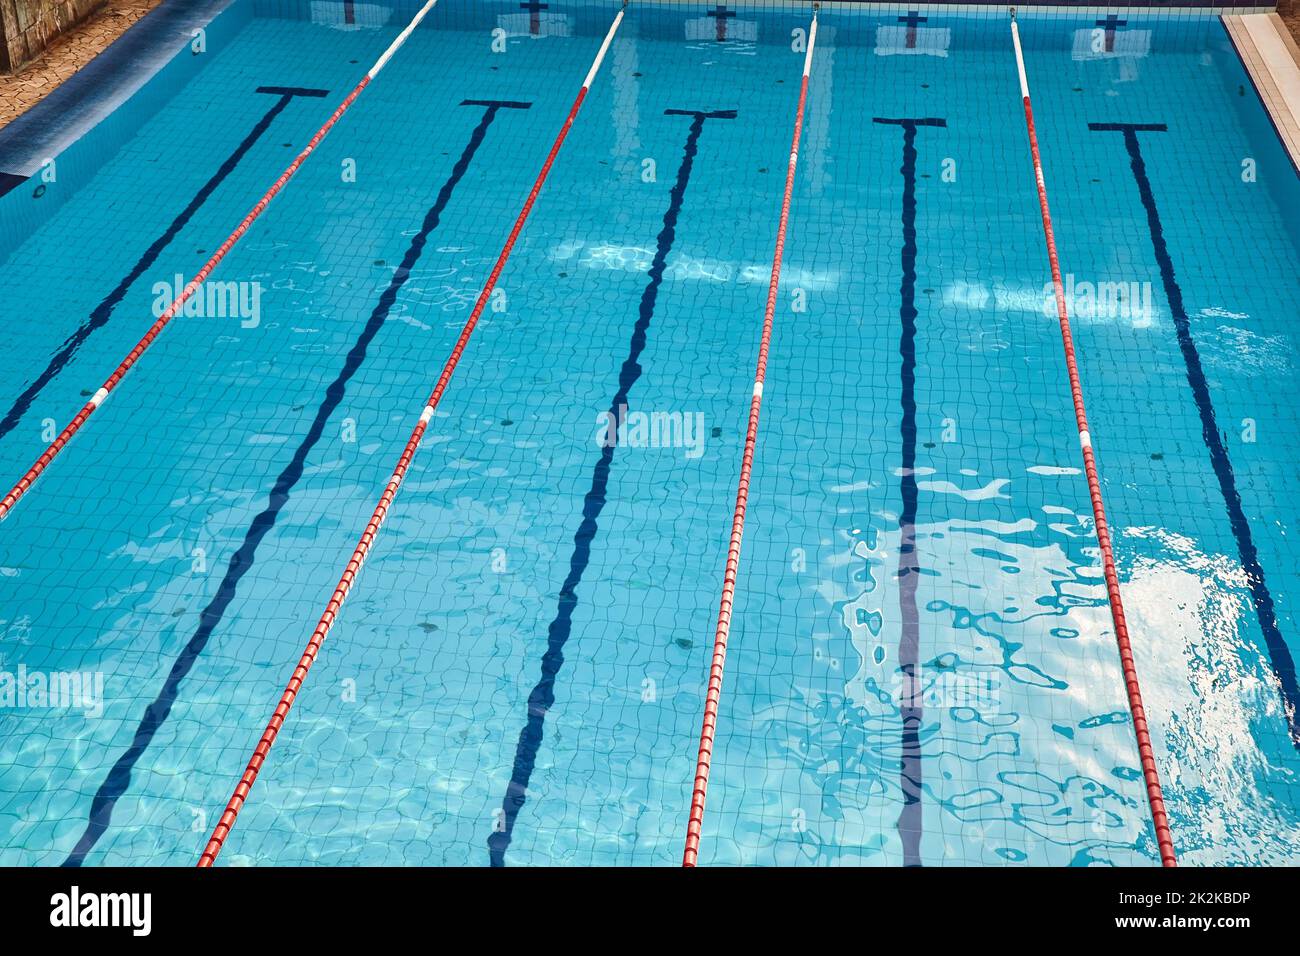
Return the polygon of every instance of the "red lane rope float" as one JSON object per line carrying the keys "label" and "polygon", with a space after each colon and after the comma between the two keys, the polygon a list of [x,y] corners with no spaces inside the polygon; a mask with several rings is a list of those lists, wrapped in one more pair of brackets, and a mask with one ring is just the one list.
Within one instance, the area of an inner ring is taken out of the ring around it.
{"label": "red lane rope float", "polygon": [[614,19],[486,282],[450,354],[371,517],[260,739],[233,793],[198,862],[199,868],[212,866],[232,828],[324,641],[332,628],[378,533],[442,397],[559,152],[573,124],[625,14],[627,0]]}
{"label": "red lane rope float", "polygon": [[742,459],[707,691],[682,865],[691,868],[697,864],[707,790],[734,598],[764,384],[799,148],[817,29],[818,4],[814,4],[814,11],[809,32],[784,193],[778,227],[745,443]]}
{"label": "red lane rope float", "polygon": [[1162,863],[1166,867],[1176,866],[1176,858],[1139,684],[1120,592],[1110,533],[1105,513],[1080,380],[1051,218],[1018,27],[1012,7],[1011,29],[1040,207],[1071,391],[1098,541],[1103,561],[1104,575],[1135,734]]}
{"label": "red lane rope float", "polygon": [[110,376],[0,502],[0,521],[7,517],[17,503],[116,387],[218,265],[258,218],[357,98],[410,36],[439,0],[427,0],[406,27],[341,103],[306,145],[176,298],[120,363]]}

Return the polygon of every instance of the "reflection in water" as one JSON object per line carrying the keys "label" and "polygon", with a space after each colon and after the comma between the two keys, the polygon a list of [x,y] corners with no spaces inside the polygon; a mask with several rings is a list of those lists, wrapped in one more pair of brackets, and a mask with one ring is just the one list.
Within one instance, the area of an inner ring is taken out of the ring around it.
{"label": "reflection in water", "polygon": [[[579,265],[596,270],[613,270],[639,273],[648,271],[654,256],[653,247],[622,245],[595,240],[568,240],[557,245],[550,255],[553,260],[563,262],[576,258]],[[704,281],[766,285],[770,279],[770,263],[751,262],[745,263],[700,257],[678,252],[665,270],[665,281]],[[834,290],[840,279],[839,271],[793,267],[782,271],[781,288],[799,288],[809,291]]]}
{"label": "reflection in water", "polygon": [[615,133],[615,142],[610,153],[618,160],[617,171],[624,180],[632,180],[639,176],[642,144],[639,136],[640,120],[640,76],[637,39],[629,37],[617,38],[612,47],[614,69],[610,75],[614,93],[611,104],[611,120]]}
{"label": "reflection in water", "polygon": [[1300,780],[1295,763],[1271,763],[1269,754],[1289,756],[1288,728],[1277,688],[1250,606],[1249,584],[1239,562],[1221,554],[1206,554],[1193,539],[1161,529],[1130,530],[1128,538],[1142,555],[1134,564],[1124,591],[1132,629],[1145,639],[1135,648],[1148,714],[1152,716],[1156,757],[1163,774],[1182,862],[1198,865],[1225,864],[1279,865],[1294,862],[1294,848],[1300,840]]}
{"label": "reflection in water", "polygon": [[[960,510],[973,516],[914,525],[919,574],[921,731],[926,822],[922,853],[925,864],[1147,864],[1157,859],[1090,520],[1058,505],[1037,505],[1038,517],[1012,521],[973,517],[977,508],[1008,508],[955,488],[948,503],[936,482],[922,514]],[[1155,528],[1126,531],[1119,551],[1143,555],[1121,571],[1145,695],[1182,860],[1197,864],[1284,862],[1299,836],[1294,825],[1298,789],[1293,770],[1268,765],[1265,754],[1280,751],[1262,736],[1286,741],[1286,727],[1268,671],[1251,639],[1245,578],[1230,558],[1202,553],[1194,541]],[[858,665],[829,676],[825,696],[807,695],[807,714],[789,713],[792,740],[802,735],[801,771],[816,780],[824,813],[800,839],[812,859],[841,858],[847,853],[879,863],[898,863],[901,850],[891,827],[906,799],[897,776],[907,686],[896,651],[906,628],[895,589],[901,548],[897,515],[878,511],[869,526],[847,534],[820,567],[818,589],[850,637]],[[998,482],[1022,514],[1027,484]],[[842,588],[846,563],[853,571],[849,593]],[[1029,482],[1062,480],[1029,472]]]}
{"label": "reflection in water", "polygon": [[[945,520],[917,525],[921,643],[919,678],[926,710],[921,740],[927,766],[924,800],[929,812],[924,862],[974,863],[1023,862],[1040,865],[1100,862],[1143,863],[1148,824],[1137,780],[1137,764],[1114,651],[1099,568],[1088,554],[1091,530],[1079,517],[1063,522],[1058,514],[1046,521]],[[899,667],[891,652],[905,623],[892,613],[887,568],[898,538],[884,533],[852,540],[853,554],[863,565],[863,591],[840,609],[861,663],[846,685],[847,704],[882,733],[872,747],[884,758],[900,722]]]}

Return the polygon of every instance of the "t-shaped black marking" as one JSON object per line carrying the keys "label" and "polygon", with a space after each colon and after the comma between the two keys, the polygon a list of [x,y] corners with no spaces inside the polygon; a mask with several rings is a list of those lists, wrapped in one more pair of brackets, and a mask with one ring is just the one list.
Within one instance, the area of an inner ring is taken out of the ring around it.
{"label": "t-shaped black marking", "polygon": [[916,391],[917,279],[916,178],[917,152],[915,146],[918,127],[947,127],[943,118],[873,118],[876,124],[901,126],[903,130],[902,174],[904,185],[901,225],[902,240],[900,302],[901,335],[899,342],[902,416],[900,426],[902,445],[900,536],[898,573],[901,626],[897,656],[899,669],[904,678],[900,715],[902,724],[899,782],[905,800],[895,827],[903,843],[904,866],[922,866],[920,847],[924,820],[922,803],[924,766],[921,733],[923,714],[919,652],[920,623],[917,597],[918,577],[925,572],[916,549],[919,488],[916,478],[917,412]]}
{"label": "t-shaped black marking", "polygon": [[[505,866],[505,854],[512,841],[516,820],[528,797],[529,787],[545,733],[545,720],[556,699],[556,687],[565,659],[564,654],[573,630],[573,619],[579,604],[579,589],[590,562],[593,544],[599,532],[599,519],[610,497],[610,476],[618,440],[602,444],[601,455],[593,470],[590,489],[583,498],[581,521],[575,534],[568,573],[560,589],[557,607],[547,631],[547,650],[541,661],[541,676],[527,698],[526,720],[518,739],[511,775],[496,828],[488,839],[489,861],[493,867]],[[735,119],[736,110],[702,111],[668,109],[665,114],[692,117],[683,152],[683,157],[656,242],[656,250],[647,272],[648,279],[631,336],[628,354],[619,370],[618,387],[608,409],[613,421],[627,405],[631,390],[644,372],[641,362],[667,266],[698,147],[706,119]]]}
{"label": "t-shaped black marking", "polygon": [[1140,132],[1167,132],[1167,124],[1136,124],[1114,123],[1088,123],[1089,129],[1093,131]]}
{"label": "t-shaped black marking", "polygon": [[677,109],[665,109],[665,115],[679,115],[690,116],[702,119],[735,119],[737,115],[737,110],[700,111]]}
{"label": "t-shaped black marking", "polygon": [[498,100],[486,100],[466,99],[459,105],[464,106],[480,106],[491,109],[511,108],[516,109],[528,109],[533,105],[529,102]]}
{"label": "t-shaped black marking", "polygon": [[940,127],[946,127],[946,120],[941,118],[887,118],[875,117],[872,122],[888,125],[897,125],[914,128],[921,126]]}
{"label": "t-shaped black marking", "polygon": [[1234,469],[1218,420],[1210,387],[1175,270],[1172,254],[1165,238],[1153,188],[1140,147],[1138,132],[1168,132],[1166,124],[1088,123],[1091,131],[1122,132],[1131,169],[1147,219],[1153,248],[1185,366],[1187,378],[1202,426],[1202,435],[1223,497],[1259,625],[1268,649],[1269,662],[1277,680],[1282,709],[1293,745],[1300,750],[1300,687],[1295,662],[1279,624],[1274,598],[1270,590],[1248,516],[1244,509]]}
{"label": "t-shaped black marking", "polygon": [[320,89],[311,88],[268,86],[257,87],[256,92],[261,93],[284,96],[299,96],[320,98],[327,96],[329,91]]}

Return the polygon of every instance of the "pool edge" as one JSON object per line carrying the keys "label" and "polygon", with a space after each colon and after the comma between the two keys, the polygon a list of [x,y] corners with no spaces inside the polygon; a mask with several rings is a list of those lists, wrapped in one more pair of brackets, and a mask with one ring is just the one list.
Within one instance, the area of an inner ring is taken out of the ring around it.
{"label": "pool edge", "polygon": [[1255,91],[1296,173],[1300,177],[1300,48],[1279,16],[1273,12],[1265,14],[1232,15],[1223,13],[1220,18],[1234,50],[1250,78]]}
{"label": "pool edge", "polygon": [[64,82],[0,130],[0,194],[36,173],[47,158],[57,156],[96,126],[158,74],[195,31],[204,27],[236,0],[164,0]]}

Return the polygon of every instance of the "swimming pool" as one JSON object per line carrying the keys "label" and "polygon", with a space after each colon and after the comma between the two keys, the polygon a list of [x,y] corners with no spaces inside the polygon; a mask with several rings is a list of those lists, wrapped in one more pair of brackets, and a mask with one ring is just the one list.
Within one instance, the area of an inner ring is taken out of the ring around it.
{"label": "swimming pool", "polygon": [[[225,864],[674,864],[680,860],[721,581],[798,90],[809,5],[631,5],[381,533],[221,857]],[[710,864],[1145,864],[1159,861],[1115,647],[1054,310],[1006,13],[825,5],[820,14],[728,654],[700,862]],[[16,675],[101,675],[94,706],[8,705],[0,723],[0,864],[191,864],[198,856],[381,491],[619,4],[528,5],[442,0],[212,277],[235,284],[225,313],[181,316],[0,528],[0,666]],[[1297,863],[1300,759],[1292,736],[1297,573],[1296,360],[1300,186],[1217,16],[1173,14],[1020,13],[1027,69],[1115,552],[1176,845],[1184,863]],[[69,147],[69,180],[29,178],[0,198],[9,347],[0,356],[0,469],[16,481],[414,14],[417,5],[235,0],[154,89],[117,108],[115,148]],[[920,728],[909,739],[897,692],[904,667],[926,675]],[[913,532],[918,575],[899,578],[901,529]]]}

